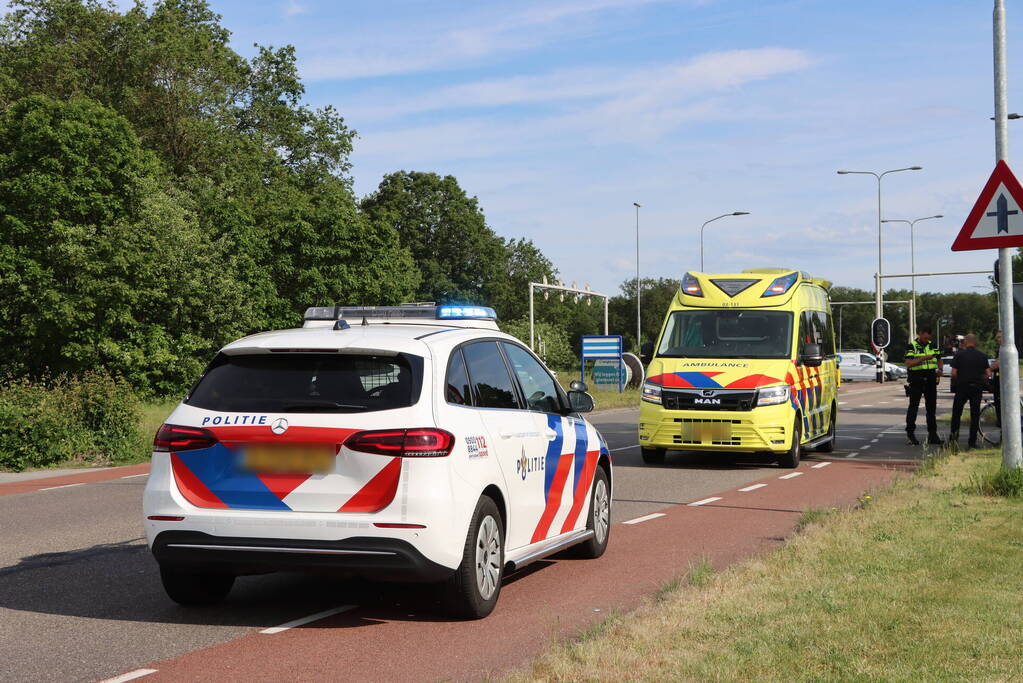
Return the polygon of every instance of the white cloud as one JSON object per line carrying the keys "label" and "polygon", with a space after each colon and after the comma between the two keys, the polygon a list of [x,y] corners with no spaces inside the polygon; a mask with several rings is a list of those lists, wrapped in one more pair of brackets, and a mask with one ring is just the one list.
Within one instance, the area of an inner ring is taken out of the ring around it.
{"label": "white cloud", "polygon": [[306,13],[309,9],[304,5],[299,3],[298,0],[288,0],[284,8],[284,15],[290,17]]}
{"label": "white cloud", "polygon": [[[509,12],[508,5],[469,12],[461,9],[455,17],[437,12],[432,23],[419,22],[407,25],[397,22],[368,33],[374,37],[369,42],[360,35],[332,36],[315,55],[302,61],[301,72],[305,81],[355,79],[423,72],[446,68],[460,68],[477,60],[503,54],[519,52],[554,42],[564,42],[579,36],[610,31],[613,27],[598,27],[598,16],[611,11],[628,11],[669,0],[579,0],[572,2],[533,2]],[[696,0],[691,0],[686,4],[704,4]]]}

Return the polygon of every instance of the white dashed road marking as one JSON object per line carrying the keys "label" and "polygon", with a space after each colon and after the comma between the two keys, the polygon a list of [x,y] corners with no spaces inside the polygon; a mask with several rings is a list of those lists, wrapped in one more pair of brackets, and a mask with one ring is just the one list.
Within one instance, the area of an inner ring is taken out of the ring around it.
{"label": "white dashed road marking", "polygon": [[800,476],[802,476],[803,472],[794,472],[789,474],[778,477],[780,479],[791,479]]}
{"label": "white dashed road marking", "polygon": [[763,483],[758,483],[747,487],[738,489],[738,491],[743,492],[747,492],[762,488],[768,485]]}
{"label": "white dashed road marking", "polygon": [[299,626],[326,618],[330,616],[350,610],[356,607],[355,605],[347,605],[324,611],[288,622],[279,626],[265,629],[258,632],[261,634],[273,635]]}
{"label": "white dashed road marking", "polygon": [[148,475],[148,473],[141,473],[143,474],[139,474],[123,476],[122,475],[121,479],[126,479],[149,476]]}
{"label": "white dashed road marking", "polygon": [[823,468],[828,466],[832,463],[830,462],[823,462],[815,464],[811,467],[814,469],[818,469]]}
{"label": "white dashed road marking", "polygon": [[69,484],[50,487],[46,487],[38,489],[40,491],[52,490],[71,487],[79,486],[84,485],[85,482],[75,483]]}
{"label": "white dashed road marking", "polygon": [[861,445],[860,450],[866,450],[871,448],[871,445],[869,444],[863,446],[862,447]]}
{"label": "white dashed road marking", "polygon": [[632,525],[640,523],[661,517],[667,516],[663,513],[653,513],[647,515],[636,518],[622,522],[622,524]]}
{"label": "white dashed road marking", "polygon": [[871,444],[878,443],[879,439],[880,438],[875,438],[871,440]]}
{"label": "white dashed road marking", "polygon": [[723,499],[720,497],[712,497],[705,499],[688,504],[690,506],[699,506],[714,502]]}
{"label": "white dashed road marking", "polygon": [[140,678],[157,672],[157,669],[138,669],[119,676],[103,680],[99,683],[122,683]]}

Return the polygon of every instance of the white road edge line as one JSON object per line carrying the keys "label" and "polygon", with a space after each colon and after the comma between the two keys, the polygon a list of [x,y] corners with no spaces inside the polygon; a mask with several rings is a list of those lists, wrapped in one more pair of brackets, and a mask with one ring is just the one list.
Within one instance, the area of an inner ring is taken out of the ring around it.
{"label": "white road edge line", "polygon": [[279,626],[269,628],[259,631],[260,634],[272,635],[309,623],[316,621],[353,609],[357,605],[346,605],[327,610],[287,622]]}
{"label": "white road edge line", "polygon": [[614,452],[636,448],[638,448],[641,446],[638,444],[634,445],[622,447],[611,449],[610,448],[610,452]]}
{"label": "white road edge line", "polygon": [[665,513],[653,513],[647,515],[636,518],[622,522],[622,524],[632,525],[640,523],[661,517],[667,516]]}
{"label": "white road edge line", "polygon": [[738,489],[738,491],[743,492],[747,492],[762,488],[768,485],[763,483],[759,483],[755,484],[742,488]]}
{"label": "white road edge line", "polygon": [[688,504],[688,506],[699,506],[714,502],[722,499],[722,497],[712,497],[694,502]]}
{"label": "white road edge line", "polygon": [[794,472],[789,474],[778,477],[780,479],[791,479],[803,475],[803,472]]}
{"label": "white road edge line", "polygon": [[148,476],[148,473],[140,473],[142,474],[128,475],[120,477],[122,479],[126,479],[140,477]]}
{"label": "white road edge line", "polygon": [[138,669],[118,676],[100,681],[100,683],[122,683],[140,678],[157,672],[157,669]]}
{"label": "white road edge line", "polygon": [[63,485],[41,488],[37,491],[41,491],[58,489],[77,486],[84,485],[85,482],[78,482],[80,483],[75,483]]}
{"label": "white road edge line", "polygon": [[833,463],[829,462],[822,462],[814,465],[813,464],[811,468],[816,469],[818,469],[826,467]]}
{"label": "white road edge line", "polygon": [[873,404],[867,404],[859,406],[861,408],[867,408],[874,407]]}

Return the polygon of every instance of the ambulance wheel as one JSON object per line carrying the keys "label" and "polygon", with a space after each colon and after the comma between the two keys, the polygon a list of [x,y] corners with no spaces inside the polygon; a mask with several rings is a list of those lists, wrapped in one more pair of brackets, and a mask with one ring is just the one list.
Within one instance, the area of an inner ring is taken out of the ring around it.
{"label": "ambulance wheel", "polygon": [[830,423],[827,440],[815,448],[816,452],[829,453],[834,452],[837,436],[837,408],[835,404],[832,404],[831,411]]}
{"label": "ambulance wheel", "polygon": [[590,513],[586,529],[593,531],[593,535],[586,541],[576,546],[575,556],[585,559],[596,559],[604,554],[609,540],[611,499],[610,489],[606,472],[603,467],[598,466],[595,472],[594,481],[591,493]]}
{"label": "ambulance wheel", "polygon": [[801,431],[801,419],[798,414],[794,421],[792,433],[792,443],[790,449],[778,459],[778,465],[783,468],[797,468],[800,462],[802,429]]}
{"label": "ambulance wheel", "polygon": [[219,602],[225,598],[231,589],[235,580],[235,576],[231,574],[206,572],[191,572],[167,566],[161,565],[160,569],[161,579],[166,593],[174,601],[184,606],[208,606]]}
{"label": "ambulance wheel", "polygon": [[662,464],[665,459],[666,449],[662,448],[653,448],[641,447],[641,453],[644,464]]}
{"label": "ambulance wheel", "polygon": [[496,605],[500,591],[504,564],[503,524],[499,510],[491,498],[483,496],[479,501],[474,512],[464,544],[462,563],[444,586],[444,601],[447,612],[453,617],[467,619],[478,619],[489,615]]}

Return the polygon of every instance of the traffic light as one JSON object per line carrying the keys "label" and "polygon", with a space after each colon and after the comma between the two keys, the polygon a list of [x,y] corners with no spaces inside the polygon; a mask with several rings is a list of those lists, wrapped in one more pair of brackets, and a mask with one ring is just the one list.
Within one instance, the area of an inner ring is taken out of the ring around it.
{"label": "traffic light", "polygon": [[871,338],[873,345],[879,349],[884,349],[890,344],[891,338],[891,327],[889,321],[883,317],[873,320],[871,327]]}

